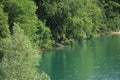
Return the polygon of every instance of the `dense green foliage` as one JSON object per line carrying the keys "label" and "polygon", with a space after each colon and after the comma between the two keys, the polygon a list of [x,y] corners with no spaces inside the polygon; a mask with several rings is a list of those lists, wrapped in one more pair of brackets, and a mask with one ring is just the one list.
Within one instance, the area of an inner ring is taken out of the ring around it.
{"label": "dense green foliage", "polygon": [[[36,6],[34,2],[29,0],[23,0],[18,2],[17,0],[0,0],[0,80],[22,80],[49,80],[49,77],[44,73],[39,72],[39,70],[37,70],[37,66],[39,66],[40,57],[39,50],[36,50],[35,45],[35,44],[40,46],[50,47],[51,43],[52,43],[50,38],[51,38],[50,30],[44,25],[44,23],[38,20],[36,15],[35,12],[37,7]],[[19,23],[17,24],[13,25],[15,24],[13,23]],[[43,37],[44,36],[45,36],[47,37]],[[42,39],[44,38],[44,40]],[[43,44],[44,43],[46,44]]]}
{"label": "dense green foliage", "polygon": [[[110,30],[112,30],[119,29],[120,17],[119,18],[120,6],[119,1],[116,1],[116,2],[113,0],[114,1],[96,0],[69,0],[71,1],[67,0],[35,0],[35,1],[38,6],[37,15],[38,13],[38,18],[43,21],[47,23],[46,24],[50,29],[52,33],[53,37],[57,42],[60,41],[63,36],[63,34],[65,38],[70,39],[81,40],[79,39],[89,38],[93,36],[98,36],[102,33],[104,33]],[[112,14],[114,17],[115,18],[111,18]],[[112,7],[112,11],[111,9],[110,7]]]}
{"label": "dense green foliage", "polygon": [[[72,40],[70,39],[76,40],[80,40],[85,38],[89,38],[93,37],[98,36],[103,33],[105,33],[109,31],[119,30],[120,24],[120,2],[117,0],[81,0],[83,1],[77,0],[19,0],[21,1],[13,0],[1,0],[1,4],[2,4],[5,6],[0,8],[2,9],[0,10],[4,9],[4,12],[0,14],[4,14],[6,17],[3,21],[7,23],[3,25],[9,26],[9,28],[12,34],[12,27],[14,22],[18,22],[22,29],[24,29],[25,33],[30,39],[33,42],[37,44],[42,47],[50,47],[50,45],[54,44],[54,41],[57,42],[61,43],[61,41],[66,40]],[[8,21],[7,20],[8,17]]]}
{"label": "dense green foliage", "polygon": [[8,36],[9,32],[8,22],[6,21],[8,21],[8,17],[6,13],[4,12],[3,11],[3,6],[0,2],[0,38],[4,38]]}
{"label": "dense green foliage", "polygon": [[9,28],[7,22],[8,24],[7,20],[8,20],[7,14],[3,12],[3,6],[0,2],[0,59],[2,58],[4,54],[3,55],[2,44],[2,40],[1,39],[4,38],[8,37],[9,33]]}
{"label": "dense green foliage", "polygon": [[[22,69],[23,67],[26,69],[29,65],[30,67],[29,69],[33,69],[31,65],[36,62],[30,63],[29,60],[34,60],[35,56],[34,48],[32,47],[38,46],[38,47],[43,49],[45,48],[49,48],[56,44],[60,43],[61,44],[70,44],[74,41],[79,41],[83,39],[100,36],[102,34],[113,31],[118,31],[120,28],[120,4],[119,0],[0,0],[0,60],[5,64],[3,68],[6,70],[5,72],[10,74],[11,69],[12,71],[17,70],[17,66],[21,64],[20,72],[17,74],[13,73],[13,77],[10,78],[15,78],[15,76],[25,76],[21,74],[24,69]],[[33,70],[33,73],[30,74],[32,79],[33,77],[34,72],[36,74],[37,72]],[[6,65],[9,65],[8,71]],[[35,61],[38,61],[37,57]],[[15,24],[13,23],[19,23],[17,24],[13,25]],[[16,58],[21,57],[18,59]],[[12,57],[13,59],[10,58]],[[34,59],[29,59],[32,58]],[[29,74],[29,70],[28,71]]]}
{"label": "dense green foliage", "polygon": [[40,75],[37,69],[37,66],[39,66],[40,55],[37,53],[39,53],[38,50],[37,50],[33,47],[32,46],[30,40],[25,35],[23,30],[21,29],[20,28],[18,24],[14,24],[13,29],[13,35],[7,38],[2,40],[2,45],[4,45],[2,49],[3,49],[4,54],[4,58],[2,60],[2,68],[4,76],[4,78],[1,79],[3,80],[5,78],[5,80],[15,80],[13,79],[22,80],[44,80],[46,78],[48,80],[49,80],[49,79],[46,74],[42,75],[44,73],[40,73],[42,74]]}
{"label": "dense green foliage", "polygon": [[[35,13],[35,12],[37,8],[34,2],[30,0],[20,0],[19,2],[16,0],[3,0],[2,2],[4,6],[4,10],[7,14],[8,12],[8,18],[9,28],[11,32],[12,35],[13,29],[13,23],[16,22],[18,23],[19,21],[19,26],[20,24],[21,28],[25,30],[25,34],[29,37],[32,42],[39,42],[37,41],[41,42],[39,38],[40,37],[44,35],[42,34],[38,34],[41,33],[45,33],[46,31],[46,33],[50,34],[50,31],[46,29],[46,26],[42,25],[40,25],[44,23],[40,22],[42,23],[39,25],[39,21]],[[41,27],[44,27],[45,32],[43,30],[38,30],[42,28]],[[51,37],[46,37],[46,39],[49,39]],[[39,32],[40,31],[42,32]]]}
{"label": "dense green foliage", "polygon": [[115,30],[116,31],[120,29],[120,1],[118,0],[100,0],[100,5],[102,6],[100,6],[104,13],[104,21],[106,24],[106,28],[107,26],[108,30],[113,30],[111,31]]}

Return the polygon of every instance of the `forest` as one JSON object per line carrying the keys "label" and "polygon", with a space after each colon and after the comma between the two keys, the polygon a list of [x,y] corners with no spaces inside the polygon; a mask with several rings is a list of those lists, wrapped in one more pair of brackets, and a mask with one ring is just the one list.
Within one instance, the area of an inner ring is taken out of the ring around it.
{"label": "forest", "polygon": [[39,66],[40,58],[41,58],[40,49],[52,48],[57,46],[57,44],[68,45],[72,43],[70,42],[75,42],[80,41],[84,39],[89,39],[94,37],[98,37],[107,33],[109,33],[113,31],[119,31],[120,29],[120,1],[118,0],[0,0],[0,80],[50,80],[49,76],[45,73],[37,69],[37,66]]}

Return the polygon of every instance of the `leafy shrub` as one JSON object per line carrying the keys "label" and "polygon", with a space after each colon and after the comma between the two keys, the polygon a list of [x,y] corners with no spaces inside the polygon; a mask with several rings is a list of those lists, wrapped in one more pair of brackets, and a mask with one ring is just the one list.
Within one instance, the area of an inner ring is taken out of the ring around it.
{"label": "leafy shrub", "polygon": [[37,69],[37,65],[38,66],[40,65],[38,64],[41,57],[37,49],[31,46],[31,43],[29,39],[24,35],[24,31],[21,29],[20,28],[18,24],[14,24],[13,29],[13,35],[10,37],[6,39],[4,39],[2,43],[3,43],[5,47],[3,48],[4,52],[4,56],[2,60],[3,70],[5,77],[4,79],[7,80],[50,80],[48,76],[44,73],[44,76],[43,73],[39,73]]}

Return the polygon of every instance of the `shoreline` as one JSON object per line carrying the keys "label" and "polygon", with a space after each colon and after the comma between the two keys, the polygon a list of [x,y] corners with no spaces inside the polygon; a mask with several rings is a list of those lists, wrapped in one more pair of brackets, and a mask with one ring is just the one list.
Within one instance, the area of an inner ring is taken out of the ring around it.
{"label": "shoreline", "polygon": [[[58,49],[66,47],[71,46],[71,44],[67,45],[68,46],[58,43],[57,42],[56,46],[52,47],[51,49]],[[117,32],[114,31],[112,31],[107,34],[116,35],[120,35],[120,31],[115,31]],[[50,49],[50,48],[40,48],[40,52],[42,53]]]}
{"label": "shoreline", "polygon": [[120,31],[116,31],[118,32],[111,32],[112,35],[116,34],[120,34]]}

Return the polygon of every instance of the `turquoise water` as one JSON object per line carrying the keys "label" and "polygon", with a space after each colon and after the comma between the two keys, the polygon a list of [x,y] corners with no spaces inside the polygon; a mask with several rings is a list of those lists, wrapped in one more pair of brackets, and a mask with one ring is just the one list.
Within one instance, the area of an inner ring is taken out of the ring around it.
{"label": "turquoise water", "polygon": [[41,67],[51,78],[51,80],[120,80],[120,35],[112,35],[108,36],[104,36],[99,38],[95,38],[90,40],[84,40],[76,45],[72,46],[73,47],[68,47],[56,49],[51,50],[47,51],[43,54],[41,65]]}

